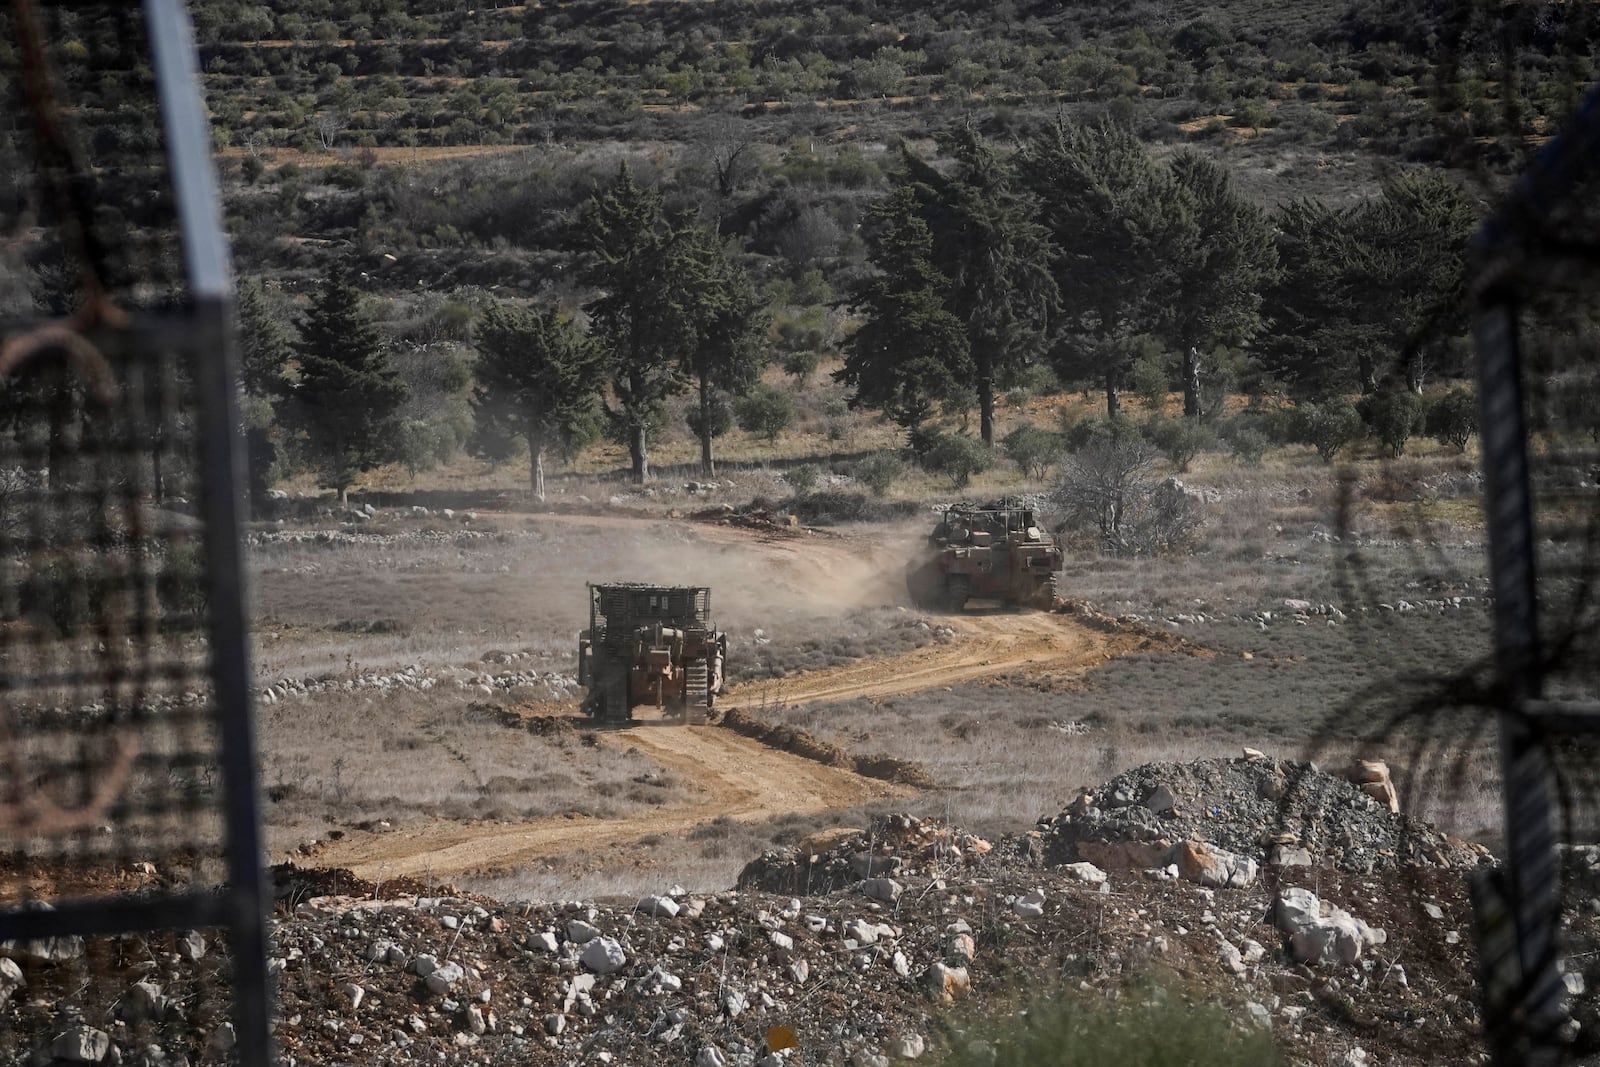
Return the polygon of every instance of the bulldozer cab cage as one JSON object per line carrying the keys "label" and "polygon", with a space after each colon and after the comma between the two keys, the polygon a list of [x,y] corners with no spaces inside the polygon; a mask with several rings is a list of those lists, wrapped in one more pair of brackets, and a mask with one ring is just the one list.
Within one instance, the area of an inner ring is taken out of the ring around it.
{"label": "bulldozer cab cage", "polygon": [[710,627],[710,589],[702,587],[671,587],[646,585],[641,583],[599,584],[590,583],[588,587],[590,600],[590,640],[592,645],[615,651],[633,639],[638,626],[653,624],[679,629],[705,629]]}
{"label": "bulldozer cab cage", "polygon": [[682,715],[686,722],[706,722],[722,683],[722,666],[726,651],[726,636],[715,630],[710,617],[710,590],[704,587],[661,586],[638,583],[589,584],[590,627],[579,638],[578,681],[589,690],[583,709],[601,722],[624,722],[631,718],[634,706],[653,705],[667,714]]}

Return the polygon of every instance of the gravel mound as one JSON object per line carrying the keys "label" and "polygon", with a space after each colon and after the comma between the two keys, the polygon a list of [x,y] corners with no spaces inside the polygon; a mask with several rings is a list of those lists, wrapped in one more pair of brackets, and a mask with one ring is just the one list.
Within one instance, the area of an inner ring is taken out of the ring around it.
{"label": "gravel mound", "polygon": [[1045,862],[1057,864],[1086,860],[1105,866],[1154,866],[1162,850],[1185,840],[1201,841],[1262,863],[1308,863],[1361,873],[1409,865],[1468,867],[1492,860],[1486,849],[1452,837],[1425,822],[1397,813],[1346,778],[1321,770],[1314,763],[1255,757],[1147,764],[1118,775],[1039,826]]}
{"label": "gravel mound", "polygon": [[895,814],[875,821],[870,830],[822,831],[789,848],[768,850],[745,865],[738,878],[737,887],[784,894],[810,895],[834,892],[871,878],[916,876],[934,879],[958,870],[968,870],[985,863],[994,848],[988,841],[931,819],[921,820],[907,814]]}

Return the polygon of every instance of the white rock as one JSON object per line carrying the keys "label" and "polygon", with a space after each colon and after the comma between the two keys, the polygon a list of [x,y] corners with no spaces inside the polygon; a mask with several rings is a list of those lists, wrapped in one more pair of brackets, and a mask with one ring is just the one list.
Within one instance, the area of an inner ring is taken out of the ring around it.
{"label": "white rock", "polygon": [[1272,1024],[1271,1013],[1265,1006],[1257,1002],[1251,1001],[1245,1005],[1247,1019],[1260,1030],[1270,1030]]}
{"label": "white rock", "polygon": [[568,982],[563,1007],[563,1011],[571,1010],[575,1004],[587,1000],[596,983],[596,977],[592,974],[583,973],[574,975]]}
{"label": "white rock", "polygon": [[460,965],[453,962],[448,962],[438,966],[425,977],[424,984],[427,989],[436,994],[442,995],[450,991],[453,986],[465,976],[464,968]]}
{"label": "white rock", "polygon": [[732,989],[728,989],[723,992],[722,1007],[731,1018],[737,1018],[748,1006],[748,999],[742,991]]}
{"label": "white rock", "polygon": [[1017,898],[1011,905],[1013,912],[1023,919],[1036,919],[1042,917],[1044,913],[1045,896],[1042,890],[1036,889]]}
{"label": "white rock", "polygon": [[639,901],[638,909],[646,914],[659,917],[675,917],[679,914],[680,906],[677,901],[668,896],[646,896]]}
{"label": "white rock", "polygon": [[796,983],[802,984],[806,982],[809,976],[809,963],[804,957],[795,959],[790,965],[789,970],[791,976]]}
{"label": "white rock", "polygon": [[357,983],[345,983],[340,986],[340,991],[349,1003],[352,1011],[358,1010],[365,996],[365,989]]}
{"label": "white rock", "polygon": [[860,919],[854,919],[845,924],[843,931],[845,937],[855,940],[859,946],[871,945],[876,943],[878,936],[876,924],[870,924]]}
{"label": "white rock", "polygon": [[547,1034],[551,1036],[560,1036],[566,1028],[567,1020],[564,1014],[553,1013],[543,1016],[542,1025]]}
{"label": "white rock", "polygon": [[672,993],[681,990],[683,984],[681,978],[665,970],[658,963],[647,975],[644,981],[646,985],[660,992]]}
{"label": "white rock", "polygon": [[467,1031],[475,1036],[479,1036],[485,1033],[487,1029],[486,1021],[481,1010],[475,1003],[467,1007],[464,1013],[463,1020]]}
{"label": "white rock", "polygon": [[180,956],[189,961],[197,961],[205,956],[207,949],[207,944],[203,935],[198,931],[189,931],[177,940],[177,951]]}
{"label": "white rock", "polygon": [[788,950],[793,948],[793,940],[790,936],[778,931],[769,931],[768,937],[771,943],[779,949]]}
{"label": "white rock", "polygon": [[4,1005],[7,1000],[18,990],[26,985],[25,978],[20,966],[12,959],[0,956],[0,1006]]}
{"label": "white rock", "polygon": [[929,967],[926,978],[927,989],[930,996],[937,1001],[950,1004],[958,994],[965,993],[970,987],[970,979],[967,969],[963,967],[950,967],[942,963],[936,962]]}
{"label": "white rock", "polygon": [[1158,784],[1144,800],[1142,805],[1153,812],[1159,814],[1173,809],[1177,803],[1176,799],[1169,788],[1164,784]]}
{"label": "white rock", "polygon": [[879,877],[866,879],[861,886],[862,892],[870,899],[885,903],[896,903],[903,892],[903,885],[890,878]]}
{"label": "white rock", "polygon": [[225,1022],[217,1026],[210,1037],[210,1045],[212,1049],[220,1053],[225,1053],[231,1051],[237,1043],[237,1038],[233,1024],[229,1022]]}
{"label": "white rock", "polygon": [[1219,955],[1225,970],[1237,975],[1245,973],[1246,967],[1241,951],[1229,941],[1224,940],[1219,943]]}
{"label": "white rock", "polygon": [[83,1025],[78,1025],[57,1036],[51,1047],[51,1054],[57,1059],[72,1063],[101,1063],[108,1055],[111,1048],[111,1038],[106,1032]]}
{"label": "white rock", "polygon": [[701,1048],[696,1056],[695,1067],[727,1067],[728,1061],[721,1049],[713,1045],[706,1045]]}
{"label": "white rock", "polygon": [[588,942],[580,955],[580,962],[587,968],[597,974],[611,974],[620,969],[626,964],[627,958],[620,944],[614,938],[598,937]]}
{"label": "white rock", "polygon": [[925,1041],[920,1034],[912,1033],[901,1036],[893,1044],[891,1050],[894,1056],[901,1059],[911,1060],[920,1058],[925,1050]]}
{"label": "white rock", "polygon": [[1087,884],[1099,885],[1107,881],[1107,873],[1090,862],[1079,862],[1066,865],[1062,868],[1063,872]]}
{"label": "white rock", "polygon": [[585,944],[600,936],[600,930],[586,921],[573,919],[567,923],[567,939],[571,942],[577,944]]}
{"label": "white rock", "polygon": [[868,1049],[863,1049],[856,1052],[850,1060],[851,1067],[889,1067],[890,1062],[887,1056]]}
{"label": "white rock", "polygon": [[1292,950],[1296,958],[1308,962],[1334,962],[1353,963],[1367,948],[1387,941],[1386,931],[1374,928],[1344,910],[1326,905],[1308,890],[1298,887],[1280,890],[1275,916],[1279,929],[1290,936]]}
{"label": "white rock", "polygon": [[411,960],[408,970],[417,975],[424,978],[435,970],[438,965],[436,957],[430,954],[419,954]]}
{"label": "white rock", "polygon": [[1422,904],[1423,911],[1431,918],[1437,920],[1441,920],[1445,917],[1442,908],[1437,904],[1426,902]]}
{"label": "white rock", "polygon": [[527,943],[528,947],[534,949],[552,953],[558,951],[559,943],[554,930],[546,930],[529,936]]}

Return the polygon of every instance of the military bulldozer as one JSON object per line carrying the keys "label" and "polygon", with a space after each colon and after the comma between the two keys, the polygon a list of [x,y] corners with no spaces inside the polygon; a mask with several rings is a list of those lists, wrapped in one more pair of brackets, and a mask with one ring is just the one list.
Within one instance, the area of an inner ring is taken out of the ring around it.
{"label": "military bulldozer", "polygon": [[961,612],[970,599],[996,601],[1007,607],[1030,606],[1050,609],[1055,599],[1055,576],[1062,566],[1062,553],[1054,541],[1038,527],[1033,510],[1015,501],[1001,501],[985,504],[956,504],[947,506],[928,538],[924,554],[907,565],[907,589],[918,607]]}
{"label": "military bulldozer", "polygon": [[582,710],[599,723],[617,723],[632,720],[634,707],[650,706],[690,724],[706,723],[712,712],[715,696],[722,691],[726,638],[710,621],[710,590],[705,588],[624,584],[589,585],[590,627],[579,636],[578,681],[588,688]]}

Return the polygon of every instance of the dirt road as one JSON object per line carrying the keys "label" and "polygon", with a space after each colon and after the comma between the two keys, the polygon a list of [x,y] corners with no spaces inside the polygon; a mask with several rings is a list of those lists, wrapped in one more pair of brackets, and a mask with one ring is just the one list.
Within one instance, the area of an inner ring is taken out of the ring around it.
{"label": "dirt road", "polygon": [[464,874],[487,874],[511,870],[549,856],[625,843],[650,835],[682,834],[718,816],[756,822],[787,813],[807,814],[911,794],[912,790],[774,750],[727,730],[645,721],[635,726],[601,734],[602,744],[635,748],[699,787],[701,792],[689,805],[653,810],[639,816],[619,819],[549,818],[514,824],[465,824],[439,819],[385,833],[358,832],[323,847],[316,855],[318,865],[345,867],[372,881],[404,875],[446,878]]}
{"label": "dirt road", "polygon": [[887,697],[998,676],[1023,673],[1061,677],[1078,675],[1114,657],[1142,649],[1144,639],[1135,634],[1105,633],[1065,615],[1026,612],[951,617],[944,621],[958,633],[950,642],[920,648],[901,656],[859,662],[841,668],[796,674],[779,679],[751,682],[731,687],[722,699],[722,706],[758,709],[764,704],[793,705],[862,698]]}

